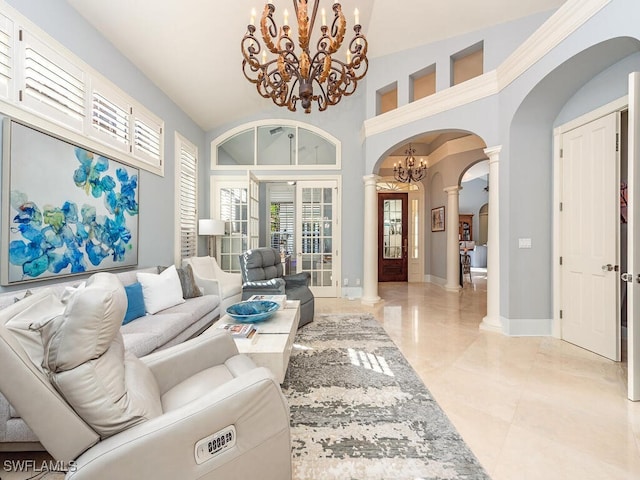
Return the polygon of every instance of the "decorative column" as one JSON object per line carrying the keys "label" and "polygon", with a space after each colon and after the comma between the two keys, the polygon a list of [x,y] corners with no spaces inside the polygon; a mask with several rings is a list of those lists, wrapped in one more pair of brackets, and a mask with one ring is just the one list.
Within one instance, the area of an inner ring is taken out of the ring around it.
{"label": "decorative column", "polygon": [[484,150],[485,154],[489,157],[489,205],[487,251],[487,314],[480,325],[480,329],[485,330],[503,333],[502,324],[500,314],[500,289],[499,220],[499,156],[502,146],[496,146]]}
{"label": "decorative column", "polygon": [[462,188],[458,186],[445,187],[444,190],[447,194],[447,203],[446,222],[445,226],[447,243],[446,256],[447,274],[446,283],[444,288],[448,291],[457,292],[461,290],[460,281],[460,262],[458,226],[459,226],[459,192]]}
{"label": "decorative column", "polygon": [[382,300],[378,295],[378,225],[378,214],[377,210],[378,206],[376,185],[379,178],[377,175],[371,174],[362,177],[365,185],[364,192],[364,230],[363,253],[363,291],[361,301],[363,304],[372,305]]}

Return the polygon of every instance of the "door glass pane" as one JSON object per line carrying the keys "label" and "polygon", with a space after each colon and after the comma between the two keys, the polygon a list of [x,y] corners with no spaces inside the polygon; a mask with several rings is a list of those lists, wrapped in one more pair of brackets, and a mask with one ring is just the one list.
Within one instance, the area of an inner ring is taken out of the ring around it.
{"label": "door glass pane", "polygon": [[218,237],[220,248],[218,262],[223,270],[235,272],[240,272],[238,256],[247,250],[248,244],[247,230],[248,228],[248,195],[247,188],[222,188],[220,191],[220,213],[221,219],[226,221],[229,231],[222,237]]}
{"label": "door glass pane", "polygon": [[398,199],[392,199],[390,200],[384,200],[383,209],[384,217],[383,215],[384,222],[383,239],[384,245],[383,254],[383,258],[388,259],[398,259],[402,258],[402,200]]}

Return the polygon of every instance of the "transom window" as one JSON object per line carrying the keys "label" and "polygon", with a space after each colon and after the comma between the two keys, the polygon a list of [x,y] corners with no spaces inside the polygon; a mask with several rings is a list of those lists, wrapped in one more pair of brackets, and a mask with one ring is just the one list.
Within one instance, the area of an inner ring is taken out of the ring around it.
{"label": "transom window", "polygon": [[297,169],[339,169],[341,150],[339,141],[328,134],[310,125],[279,120],[250,124],[228,132],[212,142],[212,168],[219,167],[245,169],[249,166],[253,169],[279,169],[295,167]]}

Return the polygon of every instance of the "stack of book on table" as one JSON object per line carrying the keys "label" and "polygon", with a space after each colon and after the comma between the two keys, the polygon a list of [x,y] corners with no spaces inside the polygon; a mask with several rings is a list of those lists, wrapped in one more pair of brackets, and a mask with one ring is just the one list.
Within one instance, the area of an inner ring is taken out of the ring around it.
{"label": "stack of book on table", "polygon": [[227,324],[222,324],[218,327],[226,330],[235,338],[250,338],[254,335],[257,330],[252,324],[243,324],[225,323]]}
{"label": "stack of book on table", "polygon": [[286,301],[286,295],[263,295],[257,294],[259,295],[254,295],[249,298],[248,301],[256,301],[263,300],[275,302],[279,305],[279,308],[283,308]]}

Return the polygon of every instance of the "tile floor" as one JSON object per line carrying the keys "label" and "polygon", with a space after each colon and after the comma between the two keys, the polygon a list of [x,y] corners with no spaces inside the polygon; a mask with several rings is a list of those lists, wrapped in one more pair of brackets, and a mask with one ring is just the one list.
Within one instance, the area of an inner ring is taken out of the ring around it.
{"label": "tile floor", "polygon": [[486,277],[481,273],[473,273],[473,285],[466,283],[461,293],[450,293],[434,284],[379,283],[379,295],[385,300],[374,307],[363,306],[358,300],[336,299],[316,299],[316,313],[370,312],[379,320],[410,362],[485,468],[493,480],[623,480],[640,479],[640,403],[626,401],[626,370],[624,365],[610,361],[555,338],[541,337],[509,337],[479,330],[478,326],[486,312]]}

